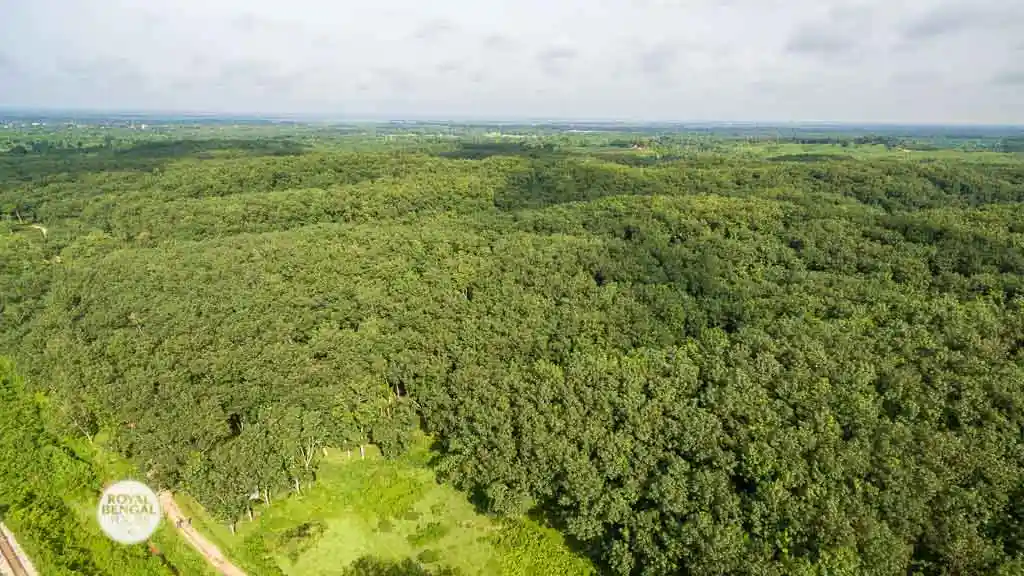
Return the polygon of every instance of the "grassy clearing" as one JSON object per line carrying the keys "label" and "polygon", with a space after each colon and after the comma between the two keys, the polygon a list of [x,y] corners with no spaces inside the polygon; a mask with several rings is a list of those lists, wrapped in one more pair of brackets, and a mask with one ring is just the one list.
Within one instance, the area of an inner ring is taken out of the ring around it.
{"label": "grassy clearing", "polygon": [[191,498],[179,496],[179,503],[200,530],[242,567],[254,575],[273,574],[312,576],[336,574],[364,557],[397,564],[409,560],[433,572],[447,567],[462,575],[593,575],[593,565],[571,553],[559,533],[527,519],[497,520],[478,513],[463,493],[438,482],[426,463],[429,454],[425,445],[402,459],[387,461],[371,448],[365,459],[330,450],[322,466],[318,481],[300,494],[279,498],[270,506],[259,509],[254,521],[240,523],[234,536],[226,526],[211,520]]}

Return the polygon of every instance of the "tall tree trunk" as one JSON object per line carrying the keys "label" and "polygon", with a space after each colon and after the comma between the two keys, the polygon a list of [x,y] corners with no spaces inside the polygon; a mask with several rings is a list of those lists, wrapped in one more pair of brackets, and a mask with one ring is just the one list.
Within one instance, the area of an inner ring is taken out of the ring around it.
{"label": "tall tree trunk", "polygon": [[89,444],[93,446],[93,435],[88,432],[86,428],[79,424],[78,420],[73,418],[72,417],[72,421],[74,425],[87,439]]}
{"label": "tall tree trunk", "polygon": [[360,449],[361,459],[365,459],[365,449],[363,445],[360,445]]}
{"label": "tall tree trunk", "polygon": [[301,494],[300,484],[300,480],[296,477],[294,480],[295,488],[295,490],[297,494]]}
{"label": "tall tree trunk", "polygon": [[229,525],[230,530],[233,536],[234,535],[236,534],[236,531],[235,522],[231,522]]}
{"label": "tall tree trunk", "polygon": [[253,521],[253,513],[251,505],[250,504],[247,511],[250,522]]}

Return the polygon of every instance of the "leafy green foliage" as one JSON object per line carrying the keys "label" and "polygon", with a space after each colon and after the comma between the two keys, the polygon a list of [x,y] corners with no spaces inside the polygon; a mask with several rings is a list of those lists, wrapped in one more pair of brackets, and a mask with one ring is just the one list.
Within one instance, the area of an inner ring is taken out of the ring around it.
{"label": "leafy green foliage", "polygon": [[414,534],[410,535],[408,539],[411,545],[419,547],[435,542],[445,536],[448,532],[449,528],[439,522],[433,522],[426,525],[420,530]]}
{"label": "leafy green foliage", "polygon": [[553,576],[564,576],[593,573],[585,561],[568,555],[551,553],[556,547],[552,546],[552,535],[543,531],[531,530],[523,522],[508,522],[493,538],[494,544],[504,552],[500,564],[502,574],[521,576],[545,574]]}
{"label": "leafy green foliage", "polygon": [[[351,151],[322,146],[298,155],[206,154],[190,145],[139,146],[136,154],[160,164],[101,173],[51,170],[33,181],[10,174],[0,195],[11,257],[3,266],[5,345],[28,367],[33,388],[53,396],[55,425],[88,437],[101,431],[153,481],[190,493],[227,523],[280,490],[299,492],[316,478],[323,447],[358,453],[371,442],[391,457],[408,450],[419,427],[437,437],[435,468],[488,511],[504,515],[539,513],[615,574],[1008,574],[1022,565],[1021,480],[1024,475],[1024,226],[1024,161],[1012,155],[875,150],[910,144],[883,137],[858,144],[761,142],[718,152],[719,141],[695,148],[659,136],[632,150],[606,135],[603,156],[578,148],[587,142],[560,135],[538,144],[423,142],[424,150]],[[381,476],[382,487],[360,509],[395,526],[416,497],[397,476]],[[49,236],[26,234],[20,217],[46,225]],[[424,545],[439,537],[428,528],[414,537]],[[416,569],[363,564],[360,570]],[[531,546],[529,539],[507,538],[510,546]]]}
{"label": "leafy green foliage", "polygon": [[448,568],[443,568],[437,571],[427,569],[413,561],[408,559],[400,562],[390,562],[371,557],[365,557],[358,560],[344,572],[344,576],[458,576],[458,572]]}
{"label": "leafy green foliage", "polygon": [[321,522],[314,521],[301,524],[284,532],[279,538],[277,548],[287,554],[294,563],[302,553],[310,547],[316,544],[316,542],[323,534],[327,527]]}
{"label": "leafy green foliage", "polygon": [[[34,564],[43,574],[109,576],[126,574],[167,575],[178,573],[168,560],[151,554],[143,545],[125,547],[106,538],[92,520],[102,485],[92,464],[48,432],[37,401],[25,390],[10,361],[0,358],[0,517],[16,534]],[[192,573],[204,574],[204,568],[194,560],[176,556],[175,563]],[[76,509],[81,501],[85,503],[86,513],[84,517]]]}

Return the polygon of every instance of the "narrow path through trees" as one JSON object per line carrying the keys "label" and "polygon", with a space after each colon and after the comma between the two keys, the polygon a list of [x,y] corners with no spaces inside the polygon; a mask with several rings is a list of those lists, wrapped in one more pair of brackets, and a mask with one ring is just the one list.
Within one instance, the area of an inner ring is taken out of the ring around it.
{"label": "narrow path through trees", "polygon": [[229,561],[216,546],[196,531],[186,520],[170,492],[164,491],[159,493],[158,497],[167,520],[174,524],[185,540],[205,558],[219,573],[225,576],[247,576],[244,572]]}

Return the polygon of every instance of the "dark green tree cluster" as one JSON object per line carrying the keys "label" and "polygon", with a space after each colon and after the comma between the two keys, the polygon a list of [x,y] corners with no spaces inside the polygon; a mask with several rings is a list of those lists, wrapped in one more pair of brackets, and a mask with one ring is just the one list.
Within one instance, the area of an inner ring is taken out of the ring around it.
{"label": "dark green tree cluster", "polygon": [[48,431],[43,406],[27,391],[9,360],[0,358],[0,519],[14,531],[37,569],[47,575],[111,576],[127,574],[138,575],[170,575],[180,573],[177,568],[158,556],[153,555],[142,545],[126,547],[111,541],[78,510],[74,498],[83,493],[98,495],[102,487],[92,465]]}
{"label": "dark green tree cluster", "polygon": [[493,513],[542,513],[615,574],[1014,574],[1024,569],[1024,225],[1024,163],[1011,155],[989,163],[972,158],[791,161],[736,154],[701,154],[650,164],[604,161],[586,152],[550,153],[479,147],[471,157],[323,149],[303,154],[176,160],[152,169],[54,174],[30,184],[14,177],[0,193],[0,205],[30,206],[47,236],[8,217],[0,278],[5,296],[3,345],[19,356],[35,390],[48,393],[61,430],[93,440],[101,431],[155,483],[187,491],[229,523],[316,479],[317,461],[326,445],[357,453],[368,442],[397,455],[421,426],[438,439],[437,469]]}
{"label": "dark green tree cluster", "polygon": [[458,573],[446,567],[436,571],[425,568],[410,559],[400,562],[391,562],[372,557],[362,557],[343,572],[343,576],[458,576]]}

